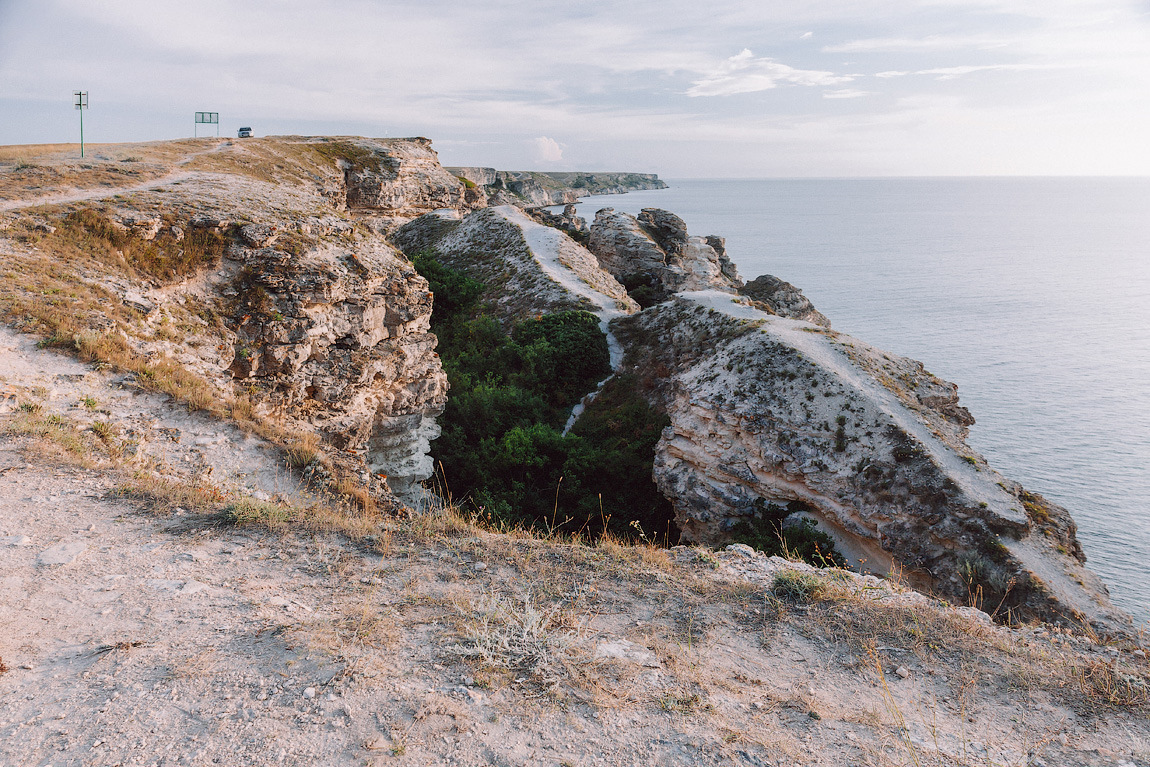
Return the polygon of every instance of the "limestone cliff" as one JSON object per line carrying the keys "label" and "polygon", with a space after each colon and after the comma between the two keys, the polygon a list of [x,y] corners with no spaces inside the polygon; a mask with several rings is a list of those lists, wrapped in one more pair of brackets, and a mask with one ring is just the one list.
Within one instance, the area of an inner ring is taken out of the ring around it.
{"label": "limestone cliff", "polygon": [[[920,363],[888,354],[834,331],[796,287],[768,275],[743,285],[719,237],[691,237],[679,216],[649,208],[637,218],[604,209],[591,227],[591,254],[558,230],[531,221],[510,206],[455,216],[428,214],[399,229],[394,238],[408,253],[431,247],[441,262],[484,282],[488,307],[507,321],[576,307],[599,312],[613,302],[610,342],[624,357],[612,360],[671,421],[655,449],[653,473],[658,488],[672,503],[684,540],[713,545],[727,542],[735,524],[752,521],[771,503],[814,518],[858,570],[900,575],[921,589],[1013,619],[1086,620],[1103,630],[1123,627],[1125,618],[1109,605],[1103,584],[1082,566],[1083,557],[1069,513],[999,475],[964,443],[973,418],[958,402],[957,387],[926,372]],[[668,300],[636,314],[615,278],[632,283],[636,274],[661,289]]]}
{"label": "limestone cliff", "polygon": [[[322,437],[321,453],[377,492],[407,494],[432,473],[428,444],[439,432],[434,420],[446,402],[447,385],[429,328],[432,299],[426,282],[381,234],[414,216],[449,206],[466,210],[475,204],[461,181],[441,168],[427,139],[271,137],[239,142],[222,140],[130,146],[134,160],[155,167],[156,181],[141,187],[82,194],[78,200],[34,213],[48,237],[38,245],[47,252],[82,242],[95,258],[61,260],[87,283],[118,297],[124,303],[72,321],[84,329],[79,344],[98,349],[114,336],[144,359],[169,359],[206,381],[219,401],[239,400],[270,424],[288,433],[313,432]],[[116,158],[95,156],[91,164],[116,166]]]}
{"label": "limestone cliff", "polygon": [[618,194],[639,190],[666,188],[666,184],[654,174],[603,172],[567,172],[499,171],[493,168],[477,167],[448,167],[448,171],[468,181],[489,198],[492,205],[513,205],[519,207],[536,207],[574,203],[579,198],[595,195]]}
{"label": "limestone cliff", "polygon": [[[93,177],[83,165],[43,187],[44,174],[28,176],[29,189],[4,190],[0,239],[17,275],[35,274],[49,256],[73,293],[30,293],[12,305],[84,352],[122,346],[143,360],[167,360],[209,382],[214,396],[249,408],[287,429],[320,433],[331,456],[377,489],[407,493],[432,472],[426,452],[448,392],[428,326],[432,299],[426,283],[385,237],[409,252],[432,247],[442,262],[484,282],[489,309],[506,322],[578,308],[597,313],[607,333],[613,368],[622,367],[671,422],[655,450],[654,475],[688,541],[722,543],[733,524],[754,518],[764,504],[786,505],[819,521],[859,569],[901,573],[918,587],[1019,618],[1085,620],[1103,629],[1124,626],[1097,579],[1086,570],[1069,513],[995,473],[964,441],[973,417],[958,403],[957,388],[908,361],[836,333],[797,288],[769,275],[743,285],[721,238],[691,236],[679,216],[654,208],[634,217],[605,209],[591,226],[589,251],[556,226],[579,232],[574,221],[535,222],[514,206],[486,207],[486,192],[441,169],[426,140],[281,137],[241,142],[210,140],[132,146],[141,181],[122,187],[101,187],[123,159],[93,157]],[[623,286],[637,277],[663,301],[641,312]]]}
{"label": "limestone cliff", "polygon": [[753,520],[764,503],[787,506],[813,517],[857,569],[899,573],[918,587],[964,603],[970,600],[1014,618],[1092,622],[1102,630],[1125,626],[1124,618],[1110,606],[1102,583],[1086,569],[1068,513],[1005,479],[964,443],[971,415],[958,405],[955,387],[926,373],[919,363],[893,356],[825,328],[761,311],[744,299],[717,291],[687,292],[612,326],[627,351],[623,369],[641,378],[641,387],[672,419],[656,449],[654,476],[661,491],[672,500],[685,539],[710,544],[723,543],[734,523]]}
{"label": "limestone cliff", "polygon": [[441,167],[428,139],[417,138],[404,141],[383,143],[371,139],[348,138],[333,146],[339,155],[337,161],[344,175],[345,201],[348,208],[357,211],[381,211],[393,216],[417,216],[436,209],[468,209],[486,206],[487,200],[481,191],[470,189],[456,177]]}
{"label": "limestone cliff", "polygon": [[387,475],[392,491],[403,495],[434,472],[428,453],[430,440],[439,434],[435,419],[445,403],[447,383],[434,351],[437,339],[428,331],[432,300],[425,281],[392,248],[373,238],[365,238],[353,248],[324,243],[299,255],[269,247],[232,246],[228,251],[224,270],[235,275],[222,284],[224,292],[236,291],[232,318],[236,332],[230,371],[238,382],[252,382],[281,408],[306,419],[333,447],[364,456],[371,472]]}

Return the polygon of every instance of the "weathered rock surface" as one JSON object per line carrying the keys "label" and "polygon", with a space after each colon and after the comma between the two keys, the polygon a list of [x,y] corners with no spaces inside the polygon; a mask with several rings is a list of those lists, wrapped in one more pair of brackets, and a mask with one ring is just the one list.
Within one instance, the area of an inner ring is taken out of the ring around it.
{"label": "weathered rock surface", "polygon": [[958,404],[954,386],[927,374],[917,362],[889,355],[850,338],[802,321],[767,314],[725,292],[689,292],[612,325],[627,351],[624,366],[672,420],[656,448],[654,475],[660,490],[671,499],[685,539],[710,544],[723,543],[735,523],[752,520],[763,503],[796,504],[828,531],[856,568],[884,573],[898,570],[915,585],[965,603],[974,591],[988,610],[1011,610],[1013,617],[1068,621],[1088,620],[1108,630],[1124,625],[1124,617],[1111,607],[1100,580],[1084,568],[1072,521],[1064,510],[1002,478],[963,442],[972,419]]}
{"label": "weathered rock surface", "polygon": [[371,471],[386,474],[393,491],[404,494],[433,473],[428,444],[439,432],[434,420],[446,403],[447,381],[434,350],[437,339],[428,331],[432,301],[426,283],[403,258],[381,240],[365,240],[352,247],[322,246],[297,256],[270,248],[232,248],[228,257],[241,265],[236,281],[236,339],[230,369],[237,379],[259,382],[279,406],[303,414],[337,448],[364,455]]}
{"label": "weathered rock surface", "polygon": [[82,319],[92,344],[103,334],[119,334],[139,354],[150,359],[166,358],[210,383],[219,402],[241,399],[246,407],[288,433],[313,431],[322,437],[323,460],[341,477],[351,476],[382,498],[388,488],[404,497],[432,473],[428,444],[439,432],[434,420],[446,402],[447,385],[429,328],[432,300],[426,282],[384,238],[387,232],[412,218],[443,207],[467,210],[486,201],[441,167],[427,139],[369,139],[358,137],[272,137],[240,142],[222,141],[188,160],[180,181],[161,189],[114,190],[84,211],[98,234],[104,221],[123,250],[149,248],[155,259],[180,259],[188,248],[215,242],[223,252],[213,263],[180,279],[157,275],[153,280],[111,272],[95,280],[137,314],[129,334],[121,322],[98,313]]}
{"label": "weathered rock surface", "polygon": [[525,208],[524,212],[529,216],[540,223],[562,230],[570,234],[574,233],[585,239],[590,232],[585,218],[577,215],[576,204],[566,204],[562,213],[555,213],[545,207]]}
{"label": "weathered rock surface", "polygon": [[343,141],[360,151],[345,151],[339,162],[344,174],[345,198],[347,207],[355,211],[378,210],[401,216],[417,216],[438,209],[472,209],[486,206],[487,201],[481,190],[468,188],[455,176],[441,167],[429,139],[419,138],[385,143],[369,139],[350,138]]}
{"label": "weathered rock surface", "polygon": [[723,239],[713,236],[707,238],[689,236],[685,223],[676,215],[660,209],[644,209],[637,218],[605,207],[598,212],[590,228],[589,250],[594,253],[603,267],[620,281],[633,285],[641,282],[663,293],[673,293],[685,290],[717,289],[734,293],[742,284],[735,266],[727,256]]}
{"label": "weathered rock surface", "polygon": [[401,228],[392,240],[408,254],[431,247],[441,262],[485,284],[484,301],[490,303],[496,316],[512,321],[560,311],[583,310],[610,317],[635,311],[639,308],[618,282],[601,268],[593,255],[561,231],[534,221],[513,206],[500,206],[470,213],[460,219],[434,214],[422,217]]}
{"label": "weathered rock surface", "polygon": [[829,319],[819,312],[797,287],[772,275],[762,275],[740,287],[739,293],[751,299],[773,314],[809,322],[827,328],[832,327]]}

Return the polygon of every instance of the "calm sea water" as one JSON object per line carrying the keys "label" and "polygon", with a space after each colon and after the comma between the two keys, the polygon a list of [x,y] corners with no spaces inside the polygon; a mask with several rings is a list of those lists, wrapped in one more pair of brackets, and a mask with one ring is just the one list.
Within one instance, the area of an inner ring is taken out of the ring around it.
{"label": "calm sea water", "polygon": [[663,207],[683,217],[692,234],[726,236],[728,251],[746,280],[767,272],[796,284],[838,329],[885,349],[923,361],[930,371],[959,385],[961,399],[978,420],[969,440],[999,471],[1068,508],[1075,517],[1090,567],[1107,581],[1114,601],[1141,622],[1150,621],[1150,179],[995,178],[989,179],[743,180],[670,180],[671,189],[590,198],[579,203],[580,213],[590,221],[601,206],[637,214],[642,207]]}

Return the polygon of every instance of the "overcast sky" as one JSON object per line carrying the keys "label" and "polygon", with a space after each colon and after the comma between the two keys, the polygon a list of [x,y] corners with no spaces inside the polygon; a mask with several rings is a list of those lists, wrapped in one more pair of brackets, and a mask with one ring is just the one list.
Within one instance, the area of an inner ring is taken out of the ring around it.
{"label": "overcast sky", "polygon": [[0,144],[78,141],[78,119],[70,104],[73,89],[90,91],[84,136],[91,142],[165,139],[192,135],[194,110],[218,110],[224,135],[250,124],[258,135],[293,133],[431,137],[445,164],[489,165],[509,169],[637,170],[675,177],[1069,174],[1150,174],[1150,0],[562,0],[36,0],[0,0]]}

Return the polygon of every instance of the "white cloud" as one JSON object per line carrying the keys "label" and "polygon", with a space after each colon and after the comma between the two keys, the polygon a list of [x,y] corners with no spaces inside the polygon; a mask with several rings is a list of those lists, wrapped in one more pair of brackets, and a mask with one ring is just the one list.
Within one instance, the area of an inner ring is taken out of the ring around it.
{"label": "white cloud", "polygon": [[875,77],[884,78],[902,77],[913,75],[936,75],[938,80],[953,79],[970,73],[989,71],[1026,71],[1055,69],[1064,67],[1060,65],[1050,64],[1041,65],[1037,64],[992,64],[988,65],[969,65],[935,68],[912,71],[889,71],[877,73]]}
{"label": "white cloud", "polygon": [[[84,126],[92,140],[125,141],[179,137],[191,130],[191,110],[219,109],[225,128],[250,123],[265,133],[351,133],[430,136],[451,164],[652,170],[668,175],[891,174],[906,172],[1150,172],[1150,25],[1143,0],[837,0],[753,4],[744,0],[609,0],[461,3],[456,0],[282,0],[278,4],[229,0],[0,0],[0,143],[74,141],[73,88],[90,89],[93,101]],[[942,97],[955,100],[920,108],[898,99]],[[703,98],[773,90],[772,98]],[[733,39],[750,49],[729,58]]]}
{"label": "white cloud", "polygon": [[849,99],[863,97],[874,94],[876,92],[853,89],[837,89],[835,90],[827,90],[822,93],[823,98],[830,99]]}
{"label": "white cloud", "polygon": [[531,143],[534,159],[537,161],[547,163],[554,163],[562,161],[563,157],[563,150],[559,143],[552,138],[540,136],[534,139]]}
{"label": "white cloud", "polygon": [[992,48],[1001,48],[1010,42],[1002,37],[966,36],[952,36],[932,35],[921,38],[871,38],[854,40],[839,44],[825,46],[822,50],[829,53],[915,52],[924,52],[973,48],[987,49]]}
{"label": "white cloud", "polygon": [[748,48],[725,60],[722,64],[693,83],[685,94],[692,97],[709,96],[725,96],[769,90],[783,85],[824,86],[851,81],[850,77],[839,76],[827,71],[797,69],[769,58],[757,58]]}

